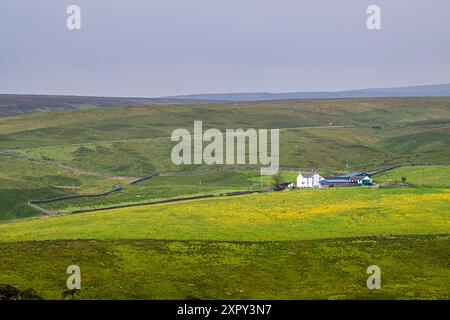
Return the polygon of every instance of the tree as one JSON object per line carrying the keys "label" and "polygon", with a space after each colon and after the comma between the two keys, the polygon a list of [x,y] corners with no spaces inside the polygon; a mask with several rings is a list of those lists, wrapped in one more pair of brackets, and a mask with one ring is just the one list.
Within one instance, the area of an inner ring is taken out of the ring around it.
{"label": "tree", "polygon": [[407,177],[406,176],[402,176],[401,179],[402,183],[406,183],[407,179]]}
{"label": "tree", "polygon": [[282,190],[283,177],[281,172],[278,172],[272,176],[272,180],[271,184],[272,188],[276,191],[278,191]]}

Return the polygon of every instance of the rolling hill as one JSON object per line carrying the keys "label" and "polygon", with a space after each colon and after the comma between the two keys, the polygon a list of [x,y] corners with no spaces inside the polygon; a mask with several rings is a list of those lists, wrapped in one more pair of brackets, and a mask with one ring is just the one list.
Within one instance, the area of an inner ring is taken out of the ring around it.
{"label": "rolling hill", "polygon": [[174,104],[205,103],[236,102],[247,102],[285,100],[324,99],[367,98],[412,97],[450,97],[450,84],[441,84],[437,85],[413,86],[408,87],[365,89],[331,92],[306,92],[272,93],[265,92],[253,93],[229,93],[207,94],[199,94],[172,96],[152,98],[106,97],[76,96],[41,95],[11,94],[0,94],[0,115],[14,115],[38,112],[46,112],[93,108],[104,108],[122,106],[138,106],[156,104]]}
{"label": "rolling hill", "polygon": [[69,96],[47,95],[32,95],[10,94],[0,94],[0,115],[15,115],[28,113],[61,111],[77,109],[100,108],[123,106],[134,106],[154,104],[177,103],[177,99],[152,98],[132,98],[110,97]]}
{"label": "rolling hill", "polygon": [[[358,99],[273,101],[232,103],[148,104],[130,107],[74,107],[58,112],[40,112],[0,117],[0,283],[33,289],[45,299],[61,299],[61,292],[66,290],[67,266],[75,264],[82,269],[82,288],[75,299],[449,299],[449,209],[448,166],[405,167],[381,174],[374,179],[383,183],[395,182],[405,175],[414,186],[407,188],[351,188],[295,191],[203,199],[69,215],[39,217],[42,213],[28,206],[26,201],[76,194],[103,192],[114,186],[127,186],[120,192],[103,197],[64,200],[46,205],[46,209],[90,208],[226,190],[246,190],[255,184],[266,183],[251,169],[197,174],[186,172],[203,167],[173,165],[170,160],[172,130],[179,128],[192,129],[194,120],[203,120],[205,128],[280,128],[281,165],[344,172],[351,170],[365,170],[406,162],[449,161],[450,97],[409,98]],[[382,268],[382,290],[367,290],[367,267],[374,264]],[[178,171],[176,175],[162,175],[138,185],[128,186],[132,178],[164,170]],[[296,179],[293,171],[286,179]]]}

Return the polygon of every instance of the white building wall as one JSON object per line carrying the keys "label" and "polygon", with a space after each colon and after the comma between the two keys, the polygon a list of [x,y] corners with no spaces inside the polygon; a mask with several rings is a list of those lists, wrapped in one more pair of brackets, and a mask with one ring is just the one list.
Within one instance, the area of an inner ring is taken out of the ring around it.
{"label": "white building wall", "polygon": [[297,178],[297,187],[300,188],[319,188],[321,187],[320,182],[322,180],[324,180],[324,178],[317,174],[310,178],[305,178],[303,175],[299,174],[299,175]]}

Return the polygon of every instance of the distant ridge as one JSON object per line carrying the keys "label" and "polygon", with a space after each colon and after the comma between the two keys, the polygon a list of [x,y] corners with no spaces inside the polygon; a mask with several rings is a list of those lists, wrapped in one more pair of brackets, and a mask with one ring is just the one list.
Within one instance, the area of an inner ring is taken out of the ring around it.
{"label": "distant ridge", "polygon": [[[10,94],[0,94],[0,115],[14,115],[38,112],[49,112],[71,110],[78,109],[99,108],[103,108],[123,106],[136,106],[153,104],[176,103],[178,99],[150,98],[132,98],[110,97],[71,96],[45,95],[32,95]],[[184,102],[189,104],[189,101]]]}
{"label": "distant ridge", "polygon": [[246,101],[247,102],[255,101],[278,100],[307,99],[324,99],[347,98],[366,98],[389,97],[450,97],[450,84],[440,84],[436,85],[431,85],[415,86],[388,88],[381,88],[365,89],[331,92],[300,92],[278,93],[263,92],[255,93],[234,93],[212,94],[199,94],[174,96],[164,97],[168,99],[207,101],[238,102]]}
{"label": "distant ridge", "polygon": [[49,112],[89,108],[103,108],[123,106],[137,106],[155,104],[193,103],[250,102],[277,100],[327,99],[350,98],[375,98],[398,97],[450,97],[450,84],[440,84],[436,85],[412,86],[407,87],[385,88],[366,89],[332,92],[302,92],[280,93],[260,92],[262,93],[237,93],[203,94],[184,95],[153,98],[98,97],[80,96],[36,95],[0,94],[0,115],[14,115],[38,112]]}

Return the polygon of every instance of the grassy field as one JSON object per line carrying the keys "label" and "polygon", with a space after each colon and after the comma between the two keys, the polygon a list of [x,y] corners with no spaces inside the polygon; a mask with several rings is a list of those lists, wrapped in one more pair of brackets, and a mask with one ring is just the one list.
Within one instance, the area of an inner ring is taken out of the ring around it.
{"label": "grassy field", "polygon": [[[124,190],[104,197],[65,200],[41,205],[44,209],[62,212],[70,212],[78,210],[106,207],[116,205],[135,204],[187,196],[222,193],[236,191],[258,190],[262,187],[270,188],[271,178],[266,176],[260,177],[259,171],[245,170],[238,171],[227,171],[211,173],[195,174],[162,175],[133,186],[125,186]],[[423,166],[398,168],[374,177],[376,183],[400,182],[402,176],[410,177],[408,182],[416,186],[439,187],[448,187],[450,179],[450,166],[440,165],[442,166]],[[60,189],[65,184],[64,191],[72,190],[76,193],[81,193],[81,183],[77,179],[61,176],[54,176],[53,179],[59,178]],[[123,184],[123,181],[91,179],[97,183],[97,189],[102,186],[105,191],[114,183]],[[298,172],[294,171],[283,171],[284,182],[295,182]],[[88,184],[85,176],[82,180],[86,188]],[[41,198],[48,198],[48,195],[41,194]],[[22,207],[27,201],[23,200]],[[32,194],[36,197],[40,194]],[[30,193],[25,196],[31,197]],[[71,188],[70,184],[75,184]],[[32,208],[27,208],[28,212]],[[3,205],[6,206],[6,200]]]}
{"label": "grassy field", "polygon": [[450,187],[450,166],[446,166],[425,166],[403,167],[392,170],[375,176],[373,180],[377,183],[385,183],[402,182],[402,176],[407,178],[407,183],[417,186],[446,187]]}
{"label": "grassy field", "polygon": [[[95,240],[26,242],[0,244],[0,283],[16,284],[23,288],[35,288],[45,299],[59,299],[67,280],[66,267],[75,263],[81,267],[81,291],[76,299],[450,299],[450,293],[448,289],[450,276],[448,261],[450,242],[449,236],[431,236],[401,236],[305,241],[267,242],[216,242],[132,240],[99,241]],[[382,289],[370,291],[366,288],[367,267],[373,264],[380,266],[382,273]]]}
{"label": "grassy field", "polygon": [[[76,299],[449,299],[450,271],[447,264],[450,251],[449,189],[423,188],[400,188],[372,189],[358,188],[354,189],[317,190],[296,191],[221,199],[198,200],[187,203],[155,206],[14,222],[0,224],[0,282],[34,289],[46,299],[59,299],[67,278],[65,271],[68,265],[75,264],[80,266],[82,271],[82,290]],[[382,268],[382,290],[371,291],[366,288],[367,267],[374,264]]]}
{"label": "grassy field", "polygon": [[116,210],[0,224],[0,242],[34,241],[70,239],[143,239],[202,240],[251,241],[276,241],[406,234],[444,234],[450,231],[450,221],[448,217],[450,202],[450,189],[390,188],[384,189],[348,188],[350,189],[306,190],[244,196],[228,198],[217,198],[179,203],[121,209]]}
{"label": "grassy field", "polygon": [[[161,175],[133,186],[126,186],[123,191],[111,194],[103,197],[65,200],[41,205],[40,206],[49,210],[56,210],[60,212],[71,212],[77,210],[107,207],[108,206],[129,204],[156,201],[181,197],[211,194],[217,195],[221,193],[240,191],[259,190],[262,188],[270,188],[271,176],[260,176],[260,172],[255,170],[241,170],[239,171],[227,171],[210,173],[178,175]],[[287,171],[282,173],[285,182],[295,182],[298,172],[292,171]]]}

